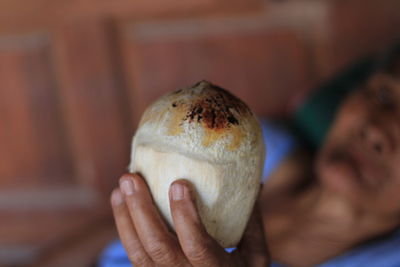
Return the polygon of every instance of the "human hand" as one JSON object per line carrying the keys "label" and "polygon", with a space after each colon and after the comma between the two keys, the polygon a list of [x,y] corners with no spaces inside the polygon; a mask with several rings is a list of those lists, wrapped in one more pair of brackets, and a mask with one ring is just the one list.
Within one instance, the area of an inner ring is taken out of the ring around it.
{"label": "human hand", "polygon": [[232,253],[227,253],[213,238],[209,236],[201,222],[194,200],[194,194],[190,182],[183,180],[179,180],[172,183],[169,193],[171,212],[176,233],[171,232],[166,225],[153,201],[147,185],[141,176],[137,174],[124,174],[120,180],[120,187],[114,190],[111,196],[113,211],[119,235],[130,260],[135,267],[142,266],[172,266],[176,267],[185,266],[203,266],[214,267],[227,266],[231,267],[240,266],[247,266],[262,267],[269,266],[269,259],[261,220],[256,207],[251,217],[241,242],[236,250]]}

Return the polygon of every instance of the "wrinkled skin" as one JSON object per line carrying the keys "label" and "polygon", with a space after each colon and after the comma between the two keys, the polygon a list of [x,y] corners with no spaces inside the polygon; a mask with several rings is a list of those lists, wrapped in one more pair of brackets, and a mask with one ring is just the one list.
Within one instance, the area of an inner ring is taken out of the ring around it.
{"label": "wrinkled skin", "polygon": [[380,216],[391,217],[400,215],[400,81],[388,75],[382,74],[377,74],[362,88],[349,96],[338,114],[323,148],[318,158],[316,172],[324,187],[348,198],[352,205],[369,212],[379,214]]}
{"label": "wrinkled skin", "polygon": [[[322,148],[316,158],[308,163],[303,152],[290,157],[271,176],[264,187],[260,202],[271,259],[289,266],[314,266],[344,253],[366,241],[388,234],[400,226],[400,143],[400,81],[389,74],[378,73],[371,77],[365,85],[350,94],[345,100],[338,112]],[[306,168],[309,163],[311,171]]]}
{"label": "wrinkled skin", "polygon": [[169,194],[173,220],[176,231],[176,235],[168,229],[153,201],[143,178],[138,174],[127,174],[120,178],[120,189],[114,190],[111,199],[115,218],[118,231],[129,258],[134,266],[228,266],[268,266],[268,258],[261,218],[255,209],[241,243],[236,251],[230,255],[221,246],[208,235],[200,220],[195,204],[193,191],[189,183],[184,180],[175,181],[171,186]]}

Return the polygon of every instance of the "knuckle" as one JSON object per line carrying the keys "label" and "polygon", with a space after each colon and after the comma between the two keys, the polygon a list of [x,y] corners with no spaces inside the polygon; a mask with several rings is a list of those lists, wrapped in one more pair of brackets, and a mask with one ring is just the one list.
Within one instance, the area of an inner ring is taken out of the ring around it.
{"label": "knuckle", "polygon": [[147,254],[143,248],[137,241],[138,240],[123,240],[123,243],[129,260],[136,266],[151,266],[151,261]]}
{"label": "knuckle", "polygon": [[129,259],[134,265],[139,266],[151,266],[151,264],[150,260],[144,252],[142,251],[136,250],[138,251],[135,251],[128,253],[128,257]]}
{"label": "knuckle", "polygon": [[184,247],[184,250],[187,257],[192,260],[198,262],[196,261],[200,261],[211,258],[210,257],[210,247],[207,243],[203,242],[197,242],[194,240],[187,242]]}
{"label": "knuckle", "polygon": [[174,249],[170,247],[170,246],[167,241],[161,240],[152,240],[151,242],[150,240],[148,247],[147,246],[147,251],[153,260],[157,262],[167,263],[171,263],[176,261],[176,254]]}

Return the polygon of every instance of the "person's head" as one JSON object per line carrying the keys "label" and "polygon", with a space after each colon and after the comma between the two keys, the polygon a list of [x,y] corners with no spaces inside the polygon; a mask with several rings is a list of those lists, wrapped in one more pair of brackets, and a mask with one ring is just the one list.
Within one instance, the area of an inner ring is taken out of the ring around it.
{"label": "person's head", "polygon": [[400,77],[386,72],[380,72],[371,77],[362,87],[349,95],[342,105],[331,128],[317,159],[316,172],[322,186],[327,190],[333,191],[348,199],[353,204],[378,214],[387,215],[400,215]]}

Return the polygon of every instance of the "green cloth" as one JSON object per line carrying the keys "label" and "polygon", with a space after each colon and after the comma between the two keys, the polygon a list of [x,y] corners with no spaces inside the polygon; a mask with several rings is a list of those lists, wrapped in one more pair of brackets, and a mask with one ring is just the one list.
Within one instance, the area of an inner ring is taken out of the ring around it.
{"label": "green cloth", "polygon": [[334,119],[336,112],[342,101],[350,91],[356,88],[370,76],[374,72],[376,65],[375,59],[372,57],[368,57],[356,63],[340,73],[326,84],[324,84],[314,91],[310,96],[295,113],[293,123],[294,128],[312,149],[316,149],[321,146],[328,131]]}

